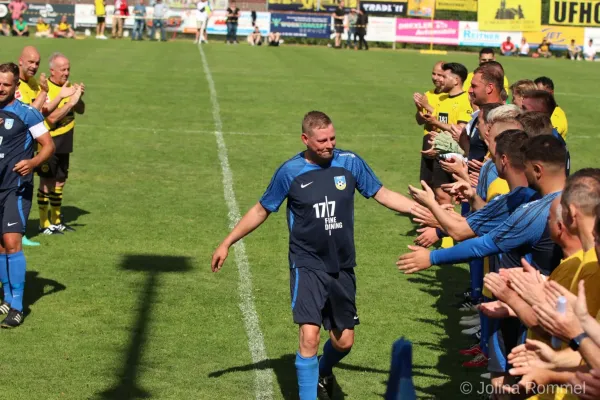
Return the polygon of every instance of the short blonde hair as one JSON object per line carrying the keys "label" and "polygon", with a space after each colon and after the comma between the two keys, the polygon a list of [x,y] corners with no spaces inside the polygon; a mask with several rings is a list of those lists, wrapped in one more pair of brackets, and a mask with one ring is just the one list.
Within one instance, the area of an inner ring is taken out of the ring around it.
{"label": "short blonde hair", "polygon": [[312,134],[315,129],[322,129],[326,128],[332,124],[332,119],[324,113],[320,111],[309,111],[304,117],[302,123],[302,132],[306,134]]}

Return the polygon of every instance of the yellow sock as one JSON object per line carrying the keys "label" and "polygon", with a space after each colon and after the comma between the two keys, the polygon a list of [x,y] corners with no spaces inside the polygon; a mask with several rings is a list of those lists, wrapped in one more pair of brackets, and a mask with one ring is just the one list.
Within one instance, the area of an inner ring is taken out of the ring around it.
{"label": "yellow sock", "polygon": [[39,188],[37,195],[39,211],[39,216],[40,220],[39,224],[40,228],[47,228],[50,224],[48,215],[49,201],[48,193],[44,192]]}
{"label": "yellow sock", "polygon": [[452,237],[449,236],[442,238],[442,242],[441,247],[444,248],[444,249],[453,247],[454,243]]}
{"label": "yellow sock", "polygon": [[62,196],[63,188],[58,186],[54,188],[54,192],[50,193],[50,211],[51,223],[54,225],[60,224],[61,220],[60,216],[61,214]]}

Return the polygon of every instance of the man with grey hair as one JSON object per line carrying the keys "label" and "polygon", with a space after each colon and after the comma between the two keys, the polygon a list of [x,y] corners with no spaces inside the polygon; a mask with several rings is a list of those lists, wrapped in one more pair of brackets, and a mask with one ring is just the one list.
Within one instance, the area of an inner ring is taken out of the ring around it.
{"label": "man with grey hair", "polygon": [[[82,99],[85,89],[84,83],[74,85],[75,91],[72,95],[61,100],[57,108],[50,114],[46,116],[45,123],[54,141],[56,149],[56,153],[36,170],[41,179],[37,197],[40,214],[40,232],[47,235],[60,234],[66,231],[73,231],[74,229],[64,224],[62,220],[61,210],[63,191],[68,175],[70,154],[73,150],[73,140],[75,124],[75,114],[83,114],[85,110],[85,104]],[[48,102],[52,102],[54,98],[58,96],[63,86],[70,87],[69,79],[70,75],[70,63],[67,57],[60,53],[54,53],[50,58],[49,64],[50,70],[50,76],[48,80]],[[48,213],[50,204],[50,216]]]}

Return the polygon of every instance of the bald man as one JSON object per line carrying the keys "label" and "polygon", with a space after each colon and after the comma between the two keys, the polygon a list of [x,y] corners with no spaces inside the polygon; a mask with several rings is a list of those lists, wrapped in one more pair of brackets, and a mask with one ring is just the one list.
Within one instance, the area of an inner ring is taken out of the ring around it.
{"label": "bald man", "polygon": [[68,175],[70,154],[73,150],[73,141],[75,122],[75,114],[83,114],[85,110],[85,105],[82,98],[85,88],[83,84],[70,85],[69,81],[70,73],[70,60],[61,53],[54,53],[50,58],[49,64],[50,74],[48,81],[48,103],[53,103],[63,90],[74,87],[74,93],[70,96],[60,99],[59,103],[55,110],[46,115],[45,123],[54,141],[56,149],[55,154],[35,170],[40,177],[40,186],[38,192],[38,203],[40,214],[40,232],[46,235],[61,234],[65,231],[73,231],[74,229],[64,224],[62,220],[61,210],[63,191]]}

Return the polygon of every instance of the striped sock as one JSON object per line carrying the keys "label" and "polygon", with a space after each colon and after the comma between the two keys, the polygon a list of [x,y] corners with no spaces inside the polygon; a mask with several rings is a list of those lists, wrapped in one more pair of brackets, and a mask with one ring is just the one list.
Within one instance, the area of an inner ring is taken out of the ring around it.
{"label": "striped sock", "polygon": [[49,194],[45,192],[41,189],[39,189],[37,195],[37,199],[39,210],[40,228],[46,228],[51,225],[48,216],[49,202]]}
{"label": "striped sock", "polygon": [[50,193],[50,212],[51,222],[53,225],[57,225],[61,223],[61,217],[60,219],[62,202],[63,192],[63,186],[57,186],[54,188],[54,192]]}

